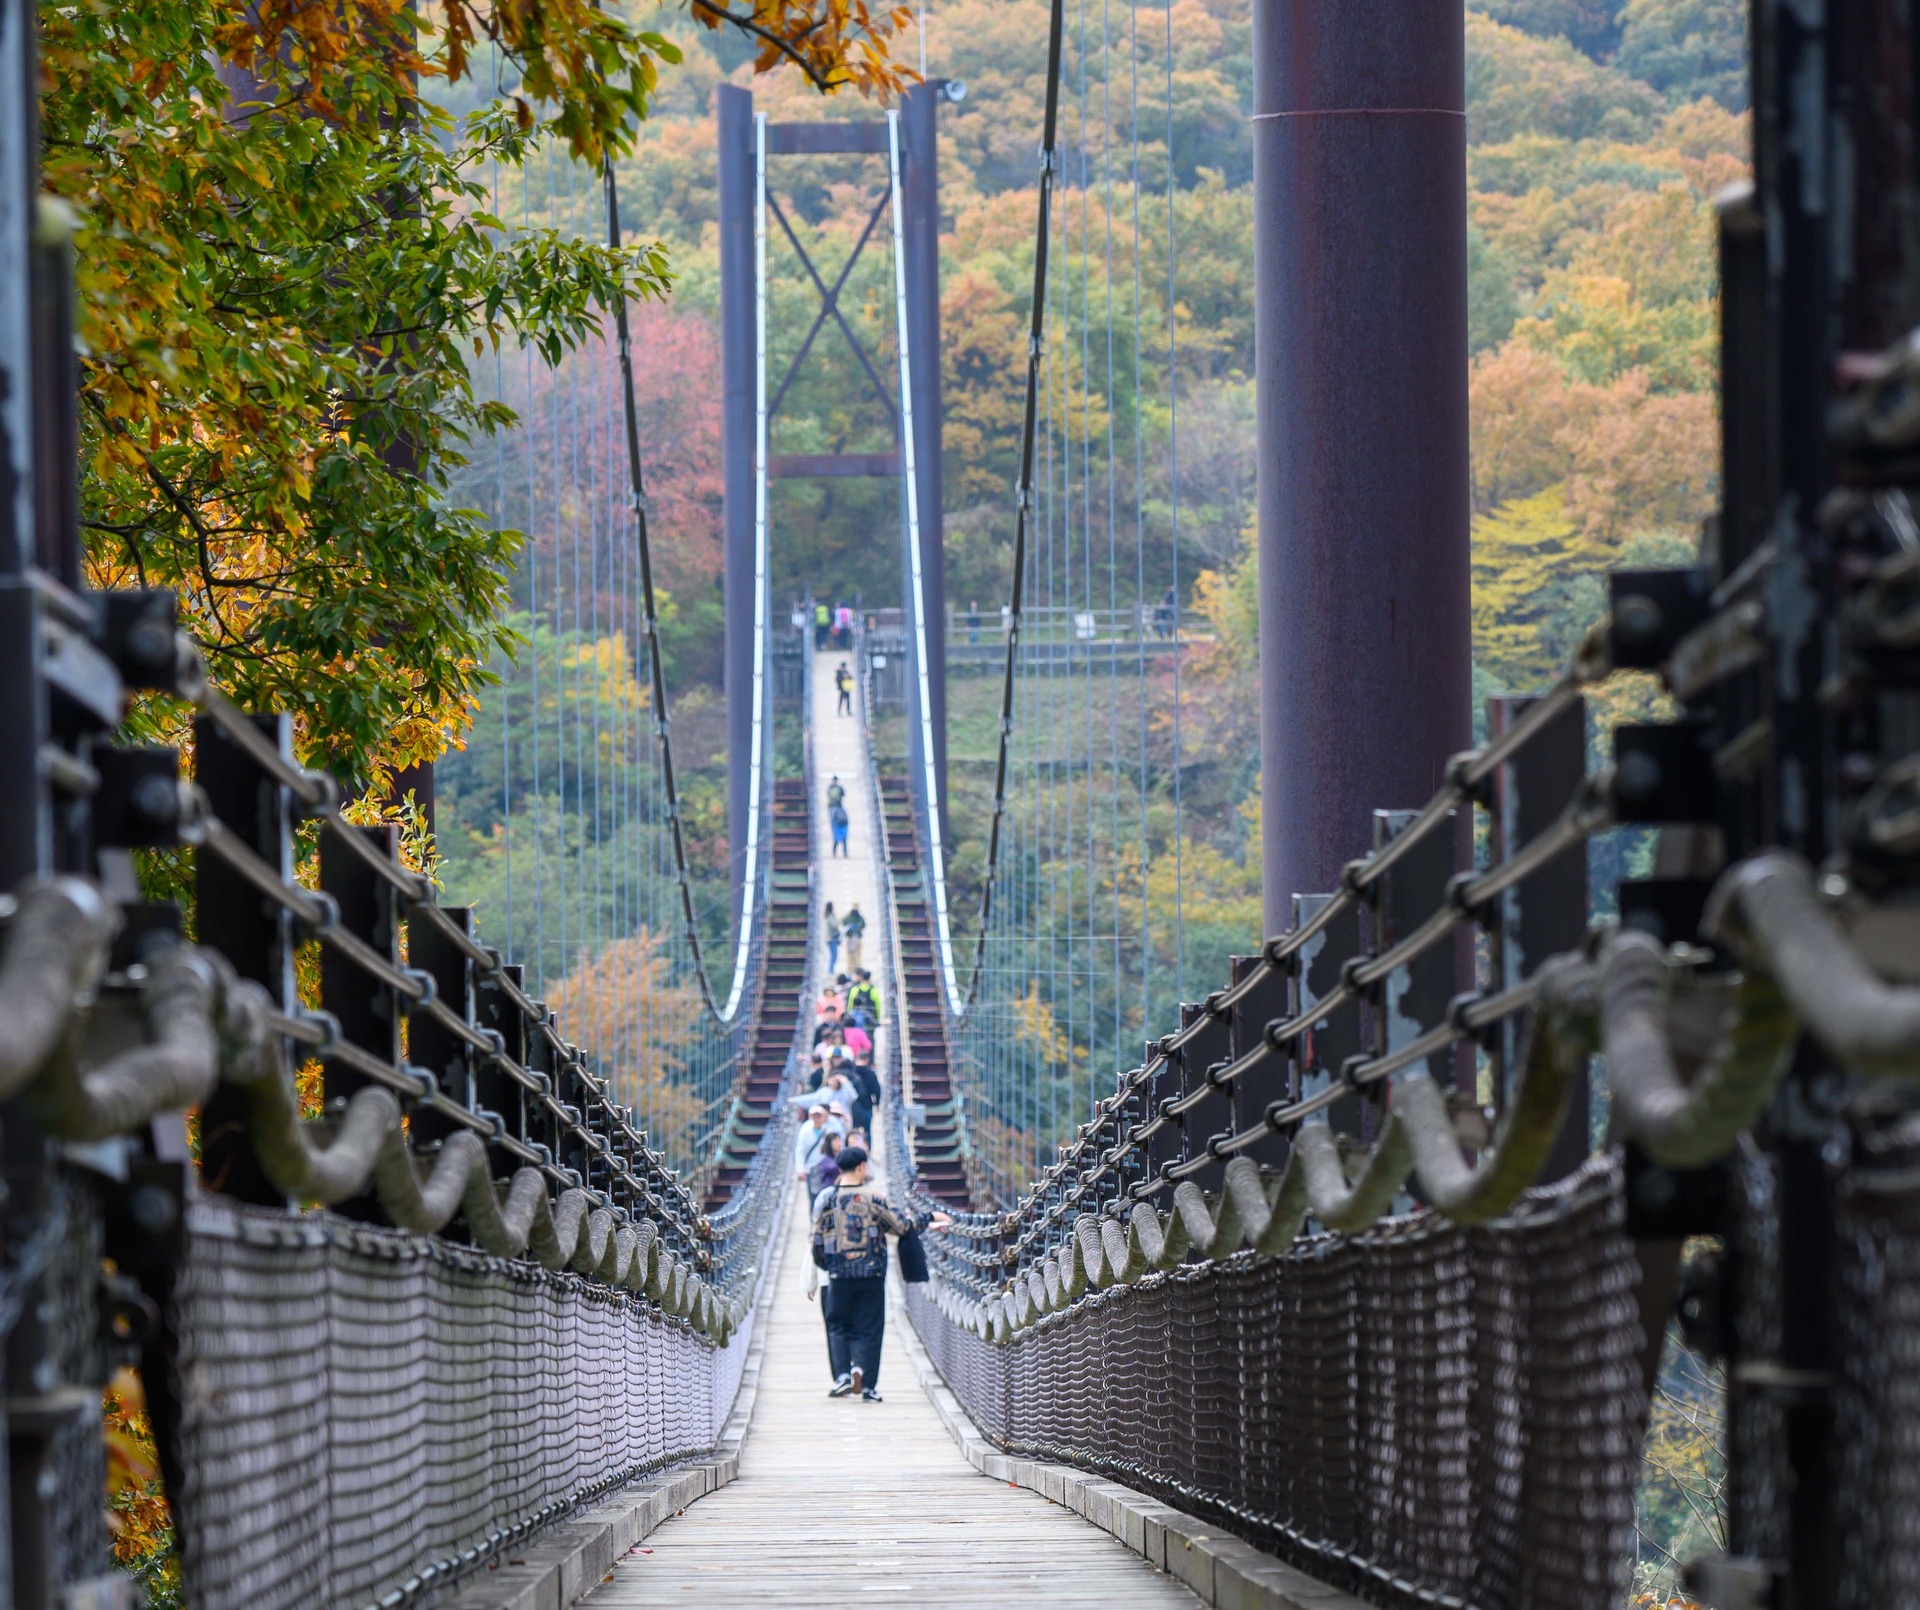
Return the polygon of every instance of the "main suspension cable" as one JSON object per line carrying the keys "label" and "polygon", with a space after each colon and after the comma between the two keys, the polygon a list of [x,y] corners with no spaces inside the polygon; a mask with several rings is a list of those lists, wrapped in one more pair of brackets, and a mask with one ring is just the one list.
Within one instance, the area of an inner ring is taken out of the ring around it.
{"label": "main suspension cable", "polygon": [[[706,1008],[724,1023],[733,1022],[745,990],[752,934],[751,914],[757,877],[756,854],[761,803],[759,787],[750,788],[748,849],[732,981],[724,1007],[712,983],[701,943],[687,852],[684,819],[674,763],[653,568],[633,369],[630,323],[625,298],[619,298],[614,309],[621,379],[630,490],[639,564],[642,613],[641,628],[647,644],[655,742],[682,918],[696,976]],[[617,185],[611,159],[602,159],[609,245],[616,251],[622,247]],[[760,690],[756,672],[754,775],[758,781]],[[764,596],[756,610],[756,625],[764,630]]]}
{"label": "main suspension cable", "polygon": [[1064,0],[1052,0],[1049,10],[1047,78],[1038,188],[1032,304],[1030,313],[1020,467],[1016,491],[1016,523],[997,750],[994,795],[973,960],[962,1004],[969,1008],[979,996],[999,870],[1025,594],[1026,558],[1035,503],[1034,484],[1039,396],[1045,340],[1046,299],[1053,188],[1058,169],[1058,114],[1064,34]]}

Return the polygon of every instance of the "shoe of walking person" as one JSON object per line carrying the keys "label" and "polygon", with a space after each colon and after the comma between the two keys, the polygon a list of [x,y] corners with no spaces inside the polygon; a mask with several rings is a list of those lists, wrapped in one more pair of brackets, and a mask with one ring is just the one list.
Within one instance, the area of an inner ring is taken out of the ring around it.
{"label": "shoe of walking person", "polygon": [[862,1400],[866,1402],[879,1403],[884,1401],[880,1393],[873,1389],[866,1389],[861,1394]]}
{"label": "shoe of walking person", "polygon": [[838,1398],[846,1396],[854,1392],[857,1388],[852,1376],[848,1374],[843,1374],[837,1378],[828,1393],[829,1397]]}

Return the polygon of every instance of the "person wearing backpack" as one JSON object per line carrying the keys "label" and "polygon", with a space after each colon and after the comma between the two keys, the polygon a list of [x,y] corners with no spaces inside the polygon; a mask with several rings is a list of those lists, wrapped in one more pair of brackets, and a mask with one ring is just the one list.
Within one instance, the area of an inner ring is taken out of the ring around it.
{"label": "person wearing backpack", "polygon": [[842,661],[834,673],[834,681],[837,692],[837,701],[836,714],[851,716],[851,689],[853,685],[853,679],[846,662]]}
{"label": "person wearing backpack", "polygon": [[848,855],[848,838],[849,818],[844,803],[832,805],[829,815],[832,832],[832,855],[843,858]]}
{"label": "person wearing backpack", "polygon": [[817,651],[824,651],[828,646],[828,638],[831,622],[831,613],[828,605],[824,601],[815,604],[814,614],[815,634],[815,646]]}
{"label": "person wearing backpack", "polygon": [[854,974],[857,981],[848,992],[846,1004],[849,1011],[862,1014],[866,1020],[863,1026],[870,1029],[879,1022],[879,1003],[877,990],[872,981],[870,972],[864,968],[854,967]]}
{"label": "person wearing backpack", "polygon": [[870,1162],[866,1150],[847,1144],[838,1155],[839,1178],[815,1197],[812,1219],[812,1255],[814,1264],[829,1276],[832,1294],[829,1324],[831,1357],[848,1359],[848,1369],[836,1378],[828,1394],[836,1398],[858,1393],[864,1401],[881,1402],[877,1387],[885,1320],[886,1236],[902,1236],[929,1227],[942,1230],[953,1224],[950,1215],[903,1206],[867,1189]]}
{"label": "person wearing backpack", "polygon": [[826,802],[830,812],[836,807],[843,804],[845,796],[845,791],[837,775],[831,778],[826,794]]}
{"label": "person wearing backpack", "polygon": [[860,965],[862,940],[867,921],[858,909],[857,903],[851,903],[842,924],[846,945],[846,957],[849,968],[857,970]]}

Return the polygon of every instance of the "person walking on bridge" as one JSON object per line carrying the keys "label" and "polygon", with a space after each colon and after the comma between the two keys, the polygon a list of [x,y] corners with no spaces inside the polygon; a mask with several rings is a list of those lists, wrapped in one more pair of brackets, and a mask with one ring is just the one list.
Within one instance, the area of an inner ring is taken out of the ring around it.
{"label": "person walking on bridge", "polygon": [[834,681],[837,692],[837,703],[836,714],[850,716],[852,712],[850,696],[853,680],[847,663],[842,661],[834,673]]}
{"label": "person walking on bridge", "polygon": [[851,903],[842,924],[846,945],[846,959],[848,968],[856,971],[860,968],[862,943],[866,922],[856,903]]}
{"label": "person walking on bridge", "polygon": [[863,1027],[870,1029],[880,1021],[880,1014],[878,993],[869,970],[859,966],[853,966],[852,970],[855,980],[846,997],[846,1005],[849,1012],[858,1014],[864,1018]]}
{"label": "person walking on bridge", "polygon": [[817,651],[824,651],[828,646],[828,636],[831,625],[831,613],[828,605],[823,601],[815,604],[814,609],[815,647]]}
{"label": "person walking on bridge", "polygon": [[837,1398],[857,1392],[866,1401],[881,1402],[877,1387],[884,1331],[887,1234],[903,1235],[929,1226],[943,1230],[954,1222],[948,1214],[920,1211],[868,1190],[869,1160],[865,1150],[849,1144],[838,1154],[839,1178],[815,1197],[812,1221],[812,1254],[814,1263],[829,1275],[833,1294],[829,1327],[850,1367],[833,1382],[829,1395]]}
{"label": "person walking on bridge", "polygon": [[845,859],[849,854],[848,845],[849,817],[844,802],[830,806],[829,817],[832,834],[831,856]]}

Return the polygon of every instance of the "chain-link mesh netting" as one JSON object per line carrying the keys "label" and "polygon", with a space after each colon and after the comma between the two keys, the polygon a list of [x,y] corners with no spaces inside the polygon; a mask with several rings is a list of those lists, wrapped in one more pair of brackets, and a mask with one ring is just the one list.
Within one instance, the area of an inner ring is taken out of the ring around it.
{"label": "chain-link mesh netting", "polygon": [[1600,1158],[1558,1185],[1531,1192],[1516,1212],[1489,1226],[1465,1229],[1424,1214],[1351,1237],[1317,1237],[1280,1257],[1191,1264],[1092,1296],[995,1346],[945,1317],[923,1287],[909,1287],[909,1310],[938,1367],[984,1433],[1005,1449],[1102,1471],[1223,1525],[1382,1604],[1617,1610],[1624,1584],[1644,1412],[1632,1257],[1617,1163]]}
{"label": "chain-link mesh netting", "polygon": [[752,1321],[722,1349],[627,1293],[421,1237],[318,1214],[296,1219],[219,1202],[194,1206],[174,1307],[181,1417],[177,1503],[190,1601],[201,1610],[359,1610],[399,1588],[422,1597],[503,1541],[552,1519],[585,1496],[714,1445],[738,1388]]}
{"label": "chain-link mesh netting", "polygon": [[1850,1610],[1920,1604],[1920,1127],[1909,1121],[1883,1140],[1864,1142],[1853,1167],[1842,1176],[1838,1222],[1840,1371],[1835,1394],[1835,1444],[1843,1521],[1836,1603]]}

